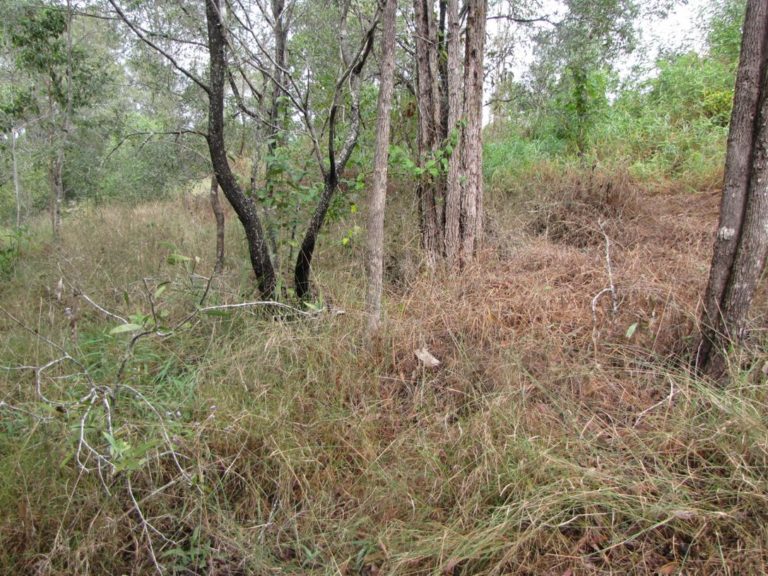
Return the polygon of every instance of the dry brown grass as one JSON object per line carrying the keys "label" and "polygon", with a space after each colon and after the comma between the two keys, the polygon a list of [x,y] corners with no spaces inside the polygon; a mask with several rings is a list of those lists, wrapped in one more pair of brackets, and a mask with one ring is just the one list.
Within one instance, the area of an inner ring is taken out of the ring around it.
{"label": "dry brown grass", "polygon": [[[385,332],[373,346],[364,342],[362,246],[343,249],[335,240],[350,223],[338,223],[321,242],[316,277],[323,299],[348,313],[308,322],[241,313],[201,319],[175,338],[137,348],[130,380],[163,408],[180,412],[169,419],[175,442],[197,484],[187,485],[163,458],[130,474],[146,515],[172,544],[155,534],[153,540],[167,574],[377,574],[406,575],[757,574],[766,572],[768,464],[768,399],[760,370],[734,371],[733,384],[719,390],[690,376],[685,367],[718,209],[716,195],[648,191],[626,176],[600,172],[541,175],[548,183],[533,205],[494,197],[488,247],[463,274],[425,270],[420,264],[411,215],[390,219],[391,249],[409,260],[391,273]],[[109,497],[92,475],[79,476],[71,461],[72,440],[67,423],[32,426],[23,418],[2,412],[0,438],[1,569],[18,574],[152,573],[146,539],[117,474]],[[197,270],[205,275],[212,265],[212,222],[203,206],[190,215],[163,204],[83,213],[67,237],[69,252],[59,271],[54,256],[37,252],[4,289],[4,306],[47,334],[69,338],[62,313],[45,288],[63,272],[101,302],[127,315],[144,304],[140,278],[172,279],[163,307],[175,318],[193,307],[201,286],[190,286],[186,269],[166,262],[171,251],[202,258]],[[104,336],[110,324],[93,311],[84,312],[78,347],[109,378],[121,341]],[[242,242],[234,225],[230,225],[228,270],[214,287],[213,300],[230,303],[244,297],[249,281]],[[0,317],[0,328],[12,335],[0,350],[7,363],[40,362],[50,351]],[[26,375],[0,373],[0,392],[7,403],[33,411],[40,409]],[[135,444],[156,437],[156,428],[139,408],[127,402],[119,420],[121,436]],[[611,242],[611,264],[620,305],[612,315],[609,295],[600,299],[594,319],[590,302],[609,284],[601,223]],[[437,369],[420,366],[413,352],[425,345],[442,363]],[[392,204],[393,213],[402,214],[412,199],[402,196]],[[762,366],[759,350],[743,366]],[[546,228],[533,224],[547,207]],[[34,307],[24,298],[34,292]]]}

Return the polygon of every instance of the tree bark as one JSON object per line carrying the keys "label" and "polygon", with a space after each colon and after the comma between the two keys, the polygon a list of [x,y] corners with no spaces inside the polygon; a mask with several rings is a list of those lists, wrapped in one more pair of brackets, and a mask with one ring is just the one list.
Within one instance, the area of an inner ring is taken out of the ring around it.
{"label": "tree bark", "polygon": [[[442,116],[439,72],[438,67],[438,45],[437,28],[431,0],[414,0],[416,27],[417,93],[419,116],[419,139],[418,150],[420,167],[424,167],[430,156],[434,156],[441,143],[441,120]],[[422,243],[426,253],[428,263],[432,268],[442,253],[442,218],[438,206],[441,189],[438,179],[425,171],[420,178],[417,189],[419,198]]]}
{"label": "tree bark", "polygon": [[380,81],[376,130],[376,140],[374,156],[374,166],[368,224],[367,257],[368,285],[366,299],[366,309],[368,316],[368,333],[371,338],[379,331],[381,320],[381,307],[383,275],[384,223],[386,197],[391,104],[394,86],[394,61],[397,0],[387,0],[384,7]]}
{"label": "tree bark", "polygon": [[[468,0],[465,6],[467,17],[464,57],[462,63],[461,20],[458,0],[440,0],[441,20],[445,17],[445,48],[448,60],[442,68],[442,56],[436,55],[441,43],[437,34],[432,0],[414,0],[416,31],[417,98],[419,111],[419,165],[422,169],[422,175],[418,186],[422,240],[429,264],[434,264],[438,256],[444,255],[449,265],[468,262],[473,259],[482,235],[483,208],[482,153],[483,70],[487,0]],[[427,160],[438,168],[438,175],[432,174],[424,168]],[[445,174],[442,160],[447,154],[449,144],[452,149]]]}
{"label": "tree bark", "polygon": [[[342,148],[337,154],[335,150],[335,132],[337,121],[337,114],[343,81],[338,83],[334,101],[329,117],[328,157],[329,167],[324,172],[324,188],[309,225],[305,233],[298,255],[294,272],[294,282],[296,294],[299,298],[304,298],[310,294],[310,282],[311,264],[317,239],[332,199],[338,187],[338,177],[343,171],[352,154],[360,134],[360,91],[362,71],[373,44],[373,26],[367,34],[362,51],[356,62],[349,54],[347,45],[342,41],[341,50],[344,62],[349,72],[348,79],[351,104],[350,117],[350,126]],[[342,20],[340,24],[342,38],[346,36],[347,5],[342,11]]]}
{"label": "tree bark", "polygon": [[16,208],[16,229],[20,228],[21,224],[22,196],[21,185],[18,170],[18,163],[16,143],[18,132],[15,128],[11,128],[11,144],[12,166],[12,171]]}
{"label": "tree bark", "polygon": [[63,150],[57,150],[55,154],[49,161],[49,183],[50,187],[51,219],[53,239],[56,244],[60,241],[61,233],[61,216],[64,191],[62,174],[63,168]]}
{"label": "tree bark", "polygon": [[459,11],[458,6],[458,0],[448,0],[447,13],[448,26],[447,37],[447,64],[448,106],[449,110],[447,127],[449,135],[456,130],[456,143],[449,159],[446,186],[445,217],[445,255],[449,265],[453,265],[460,252],[461,244],[461,205],[462,187],[461,182],[463,153],[460,144],[464,131],[459,124],[464,115],[462,89],[463,77],[462,72]]}
{"label": "tree bark", "polygon": [[483,98],[485,31],[487,0],[469,0],[466,33],[465,68],[465,85],[466,101],[465,105],[466,121],[465,137],[463,149],[464,157],[465,186],[462,201],[462,245],[461,258],[463,263],[472,260],[482,235],[483,176],[482,171],[482,118]]}
{"label": "tree bark", "polygon": [[732,333],[734,318],[732,310],[730,321],[726,317],[726,308],[732,309],[732,305],[727,306],[729,285],[732,281],[733,271],[738,269],[736,264],[737,252],[742,241],[742,232],[754,173],[753,160],[757,160],[756,149],[759,108],[764,96],[764,82],[768,52],[768,6],[764,0],[750,0],[747,4],[727,148],[724,180],[718,228],[701,322],[702,328],[701,338],[697,348],[696,365],[699,370],[716,376],[723,370],[722,343]]}
{"label": "tree bark", "polygon": [[220,274],[223,270],[225,254],[225,217],[221,205],[218,192],[218,183],[215,175],[211,175],[210,198],[212,211],[214,215],[216,223],[216,257],[214,269],[214,274]]}
{"label": "tree bark", "polygon": [[208,35],[208,46],[210,58],[210,84],[208,88],[209,104],[208,133],[207,141],[216,179],[243,226],[248,245],[251,264],[255,274],[261,295],[265,298],[273,298],[276,284],[274,269],[268,251],[256,204],[251,197],[245,195],[236,180],[228,161],[224,136],[224,91],[226,72],[226,61],[225,54],[226,42],[220,16],[220,0],[206,0],[206,15]]}

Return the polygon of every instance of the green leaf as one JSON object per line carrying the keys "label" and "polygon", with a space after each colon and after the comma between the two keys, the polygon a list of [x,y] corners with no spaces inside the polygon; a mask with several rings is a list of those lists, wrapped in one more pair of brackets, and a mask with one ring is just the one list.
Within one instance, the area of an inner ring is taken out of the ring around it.
{"label": "green leaf", "polygon": [[627,328],[626,337],[627,339],[631,339],[634,334],[635,333],[638,326],[638,325],[637,321]]}
{"label": "green leaf", "polygon": [[185,262],[191,261],[191,258],[180,254],[172,253],[167,258],[167,264],[173,265]]}
{"label": "green leaf", "polygon": [[157,299],[162,295],[167,288],[168,284],[169,283],[165,282],[160,285],[156,290],[154,294],[154,298]]}
{"label": "green leaf", "polygon": [[112,335],[130,332],[135,332],[143,329],[143,326],[136,324],[131,323],[127,323],[118,326],[110,330],[109,334]]}

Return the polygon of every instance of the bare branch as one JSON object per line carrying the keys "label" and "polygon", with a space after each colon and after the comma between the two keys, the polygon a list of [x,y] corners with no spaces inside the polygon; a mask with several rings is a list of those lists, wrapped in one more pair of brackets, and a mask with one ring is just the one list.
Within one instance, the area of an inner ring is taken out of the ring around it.
{"label": "bare branch", "polygon": [[120,18],[135,34],[139,39],[167,59],[175,69],[176,69],[206,92],[206,94],[210,94],[210,88],[200,79],[185,68],[178,64],[175,58],[151,40],[132,22],[128,18],[118,5],[115,0],[108,0]]}

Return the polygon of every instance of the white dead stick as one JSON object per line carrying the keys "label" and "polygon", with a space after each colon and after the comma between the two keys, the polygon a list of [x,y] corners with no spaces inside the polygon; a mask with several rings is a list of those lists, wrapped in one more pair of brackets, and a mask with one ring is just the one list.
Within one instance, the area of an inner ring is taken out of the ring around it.
{"label": "white dead stick", "polygon": [[610,251],[611,245],[610,239],[605,230],[605,223],[600,220],[599,226],[605,240],[605,255],[607,275],[608,275],[609,286],[596,294],[591,303],[591,307],[593,318],[593,322],[597,324],[597,306],[601,298],[606,294],[611,294],[611,307],[612,315],[617,316],[619,305],[618,297],[613,278],[612,264]]}

